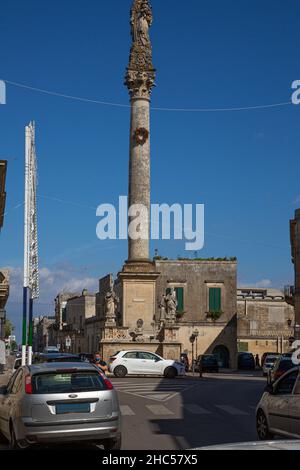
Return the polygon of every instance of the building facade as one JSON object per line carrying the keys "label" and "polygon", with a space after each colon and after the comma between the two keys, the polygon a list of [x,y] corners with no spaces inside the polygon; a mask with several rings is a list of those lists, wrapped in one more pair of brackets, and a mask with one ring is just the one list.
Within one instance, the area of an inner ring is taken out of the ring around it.
{"label": "building facade", "polygon": [[34,319],[33,326],[33,352],[43,352],[44,349],[50,346],[57,346],[53,343],[53,339],[51,337],[52,326],[54,325],[55,321],[55,317],[40,316],[39,318]]}
{"label": "building facade", "polygon": [[[0,269],[0,341],[4,336],[4,326],[6,319],[6,314],[5,307],[8,299],[9,293],[9,271],[2,269]],[[4,223],[4,219],[6,199],[6,193],[5,189],[7,166],[7,162],[3,160],[0,160],[0,232],[2,228]]]}
{"label": "building facade", "polygon": [[292,262],[294,266],[294,287],[292,291],[288,296],[295,308],[295,322],[294,335],[295,339],[300,340],[300,209],[295,211],[295,218],[290,221],[290,234],[291,242]]}
{"label": "building facade", "polygon": [[[57,340],[57,345],[59,345],[61,351],[79,354],[78,353],[90,352],[90,348],[87,327],[87,320],[96,318],[96,294],[90,293],[85,289],[81,294],[70,297],[66,300],[66,295],[63,296],[63,324],[62,328],[57,328],[57,322],[61,320],[60,310],[58,310],[59,314],[56,318]],[[63,295],[61,293],[58,298]]]}
{"label": "building facade", "polygon": [[244,288],[239,288],[237,294],[238,320],[238,350],[241,352],[248,351],[256,355],[262,356],[266,352],[285,353],[289,351],[294,332],[295,315],[294,311],[294,307],[287,303],[283,292],[275,289],[262,289],[248,287]]}
{"label": "building facade", "polygon": [[[160,273],[156,283],[156,302],[157,306],[155,322],[160,327],[164,313],[160,308],[161,300],[171,289],[175,289],[177,301],[176,326],[178,330],[178,339],[181,346],[181,352],[188,353],[191,362],[194,352],[194,357],[201,354],[217,354],[221,367],[235,367],[237,352],[237,304],[236,300],[237,278],[237,260],[214,261],[210,260],[182,260],[170,261],[156,260],[156,270]],[[194,333],[196,333],[195,344],[190,339]]]}

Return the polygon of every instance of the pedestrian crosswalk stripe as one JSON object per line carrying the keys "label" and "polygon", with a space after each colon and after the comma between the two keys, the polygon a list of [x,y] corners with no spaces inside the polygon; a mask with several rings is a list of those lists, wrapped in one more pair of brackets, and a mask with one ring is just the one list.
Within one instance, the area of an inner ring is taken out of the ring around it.
{"label": "pedestrian crosswalk stripe", "polygon": [[246,412],[236,408],[230,405],[215,405],[217,408],[231,415],[242,416],[249,416],[249,413]]}
{"label": "pedestrian crosswalk stripe", "polygon": [[121,405],[120,408],[122,416],[134,416],[135,414],[135,413],[131,408],[130,406],[126,405]]}
{"label": "pedestrian crosswalk stripe", "polygon": [[119,382],[114,384],[116,390],[120,393],[124,393],[138,397],[146,399],[159,401],[163,402],[167,401],[184,392],[190,389],[196,385],[195,383],[152,383],[142,383],[138,384],[132,383],[123,383]]}
{"label": "pedestrian crosswalk stripe", "polygon": [[163,405],[146,405],[147,409],[153,414],[157,416],[169,416],[175,414]]}
{"label": "pedestrian crosswalk stripe", "polygon": [[196,404],[184,404],[182,405],[184,409],[185,410],[193,414],[200,414],[205,415],[211,414],[211,411],[209,411],[202,407]]}

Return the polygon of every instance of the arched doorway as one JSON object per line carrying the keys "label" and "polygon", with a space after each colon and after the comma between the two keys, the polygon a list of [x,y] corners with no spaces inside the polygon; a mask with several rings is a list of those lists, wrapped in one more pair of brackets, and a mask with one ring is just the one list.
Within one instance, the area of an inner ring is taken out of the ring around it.
{"label": "arched doorway", "polygon": [[229,368],[230,362],[230,355],[229,351],[227,347],[223,345],[219,345],[221,346],[217,346],[213,351],[213,354],[217,357],[219,364],[220,367],[223,368]]}

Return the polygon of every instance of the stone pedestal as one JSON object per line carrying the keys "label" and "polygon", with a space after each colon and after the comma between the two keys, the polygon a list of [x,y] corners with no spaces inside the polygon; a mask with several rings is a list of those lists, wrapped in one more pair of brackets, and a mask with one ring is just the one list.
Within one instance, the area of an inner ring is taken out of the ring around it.
{"label": "stone pedestal", "polygon": [[156,281],[159,275],[155,270],[155,266],[152,262],[127,262],[119,276],[119,280],[121,284],[122,300],[121,309],[122,321],[122,325],[129,328],[129,330],[134,332],[137,328],[139,320],[143,320],[142,331],[148,337],[153,335],[153,326],[156,310]]}

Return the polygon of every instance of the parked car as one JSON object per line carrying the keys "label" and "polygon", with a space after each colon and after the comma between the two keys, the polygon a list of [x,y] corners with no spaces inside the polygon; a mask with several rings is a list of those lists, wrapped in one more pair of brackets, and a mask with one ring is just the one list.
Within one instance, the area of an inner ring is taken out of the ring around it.
{"label": "parked car", "polygon": [[81,360],[85,362],[89,362],[93,363],[94,361],[94,354],[88,353],[80,353],[79,356]]}
{"label": "parked car", "polygon": [[295,365],[292,360],[292,355],[287,354],[285,355],[279,356],[276,361],[273,368],[269,370],[268,375],[268,382],[269,384],[273,383],[283,375],[289,370],[296,366]]}
{"label": "parked car", "polygon": [[71,442],[89,442],[104,446],[105,450],[121,449],[120,411],[117,394],[111,383],[94,365],[82,362],[76,363],[46,363],[30,366],[21,367],[11,378],[8,385],[0,389],[0,431],[9,442],[11,448],[23,449],[36,444],[45,444]]}
{"label": "parked car", "polygon": [[269,372],[273,369],[277,360],[280,355],[276,354],[277,355],[267,355],[264,362],[263,367],[263,375],[266,376],[267,376]]}
{"label": "parked car", "polygon": [[255,370],[255,359],[253,355],[254,354],[244,352],[238,354],[238,369],[241,370]]}
{"label": "parked car", "polygon": [[197,360],[196,362],[195,369],[196,372],[200,372],[202,369],[202,372],[209,372],[218,373],[219,371],[219,365],[217,357],[213,355],[200,355]]}
{"label": "parked car", "polygon": [[278,380],[273,384],[267,386],[263,395],[258,405],[256,412],[256,423],[258,436],[260,440],[268,440],[272,439],[277,435],[300,439],[300,367],[298,366],[288,371]]}
{"label": "parked car", "polygon": [[109,360],[109,372],[113,373],[117,377],[122,378],[128,375],[156,375],[168,378],[173,378],[185,375],[185,367],[181,362],[170,360],[166,360],[156,354],[150,352],[130,350],[131,351],[122,351],[112,356]]}
{"label": "parked car", "polygon": [[58,348],[54,346],[49,346],[43,349],[45,350],[43,352],[46,354],[52,354],[50,353],[56,354],[60,352]]}
{"label": "parked car", "polygon": [[79,355],[76,355],[64,353],[52,353],[44,354],[46,353],[42,353],[34,356],[33,361],[34,364],[40,363],[61,362],[81,362],[81,359]]}
{"label": "parked car", "polygon": [[261,362],[261,366],[263,367],[265,360],[267,356],[275,356],[277,355],[278,357],[278,353],[276,352],[265,352],[262,357]]}

